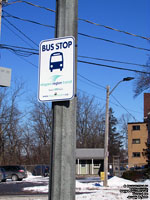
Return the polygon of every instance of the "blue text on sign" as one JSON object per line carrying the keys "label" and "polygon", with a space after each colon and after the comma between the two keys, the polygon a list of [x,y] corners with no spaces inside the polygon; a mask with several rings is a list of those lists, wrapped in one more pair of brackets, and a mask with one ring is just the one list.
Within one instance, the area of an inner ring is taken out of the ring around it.
{"label": "blue text on sign", "polygon": [[71,44],[72,46],[72,41],[67,41],[69,42],[64,41],[66,42],[61,42],[54,44],[55,43],[50,44],[42,45],[42,52],[46,51],[50,51],[64,49],[70,48]]}

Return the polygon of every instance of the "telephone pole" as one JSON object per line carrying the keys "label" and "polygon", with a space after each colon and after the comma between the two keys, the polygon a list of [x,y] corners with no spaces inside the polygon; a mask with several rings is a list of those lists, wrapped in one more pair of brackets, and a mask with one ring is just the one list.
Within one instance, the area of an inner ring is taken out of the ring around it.
{"label": "telephone pole", "polygon": [[104,184],[105,188],[107,186],[108,176],[108,158],[109,154],[108,149],[108,139],[109,135],[108,137],[109,131],[109,94],[110,86],[107,86],[106,91],[106,107],[105,122],[105,132],[104,147],[104,174],[105,172],[104,177]]}
{"label": "telephone pole", "polygon": [[[49,200],[75,200],[75,172],[76,150],[76,96],[72,100],[68,101],[52,102],[53,115],[53,119],[52,142],[51,151],[50,172],[49,195]],[[55,37],[74,36],[76,44],[77,46],[77,26],[78,0],[56,0],[56,28]],[[77,85],[76,87],[77,73],[77,48],[76,46],[75,61],[75,95],[76,91]]]}
{"label": "telephone pole", "polygon": [[109,153],[108,149],[109,139],[109,98],[113,91],[117,88],[119,84],[125,81],[129,81],[135,79],[132,77],[128,77],[124,78],[115,85],[111,91],[110,90],[110,86],[107,86],[106,91],[106,108],[105,123],[105,133],[104,148],[104,174],[105,172],[104,179],[104,186],[106,187],[108,186],[107,181],[108,183],[108,161]]}

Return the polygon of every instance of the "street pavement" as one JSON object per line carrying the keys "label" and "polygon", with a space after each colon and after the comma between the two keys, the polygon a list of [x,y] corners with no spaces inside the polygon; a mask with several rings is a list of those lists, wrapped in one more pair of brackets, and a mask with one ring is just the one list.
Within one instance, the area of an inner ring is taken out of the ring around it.
{"label": "street pavement", "polygon": [[0,200],[48,200],[48,195],[46,194],[42,195],[44,194],[40,195],[4,195],[0,196]]}

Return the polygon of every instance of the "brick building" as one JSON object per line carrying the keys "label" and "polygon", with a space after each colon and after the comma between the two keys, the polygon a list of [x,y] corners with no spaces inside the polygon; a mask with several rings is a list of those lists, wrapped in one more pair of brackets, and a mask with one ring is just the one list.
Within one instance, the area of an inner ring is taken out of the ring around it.
{"label": "brick building", "polygon": [[129,123],[128,124],[128,162],[129,168],[135,166],[141,166],[147,164],[146,160],[148,159],[143,155],[143,149],[147,148],[146,147],[146,143],[148,138],[148,122],[147,118],[148,116],[148,112],[150,115],[150,93],[145,93],[144,96],[144,118],[143,122]]}
{"label": "brick building", "polygon": [[146,164],[146,157],[143,156],[143,149],[147,148],[146,147],[145,142],[147,141],[148,133],[147,128],[147,124],[143,122],[139,122],[135,123],[128,123],[128,162],[129,168],[135,166],[141,166]]}

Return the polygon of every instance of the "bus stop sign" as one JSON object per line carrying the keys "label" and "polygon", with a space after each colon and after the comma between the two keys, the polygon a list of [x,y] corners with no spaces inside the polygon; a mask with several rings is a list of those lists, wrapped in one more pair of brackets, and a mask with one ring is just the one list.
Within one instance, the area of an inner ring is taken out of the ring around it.
{"label": "bus stop sign", "polygon": [[40,101],[58,101],[71,100],[74,96],[74,85],[75,67],[74,69],[75,61],[75,41],[73,37],[66,37],[62,38],[57,38],[55,39],[42,41],[40,44],[39,70],[39,92],[38,96]]}

